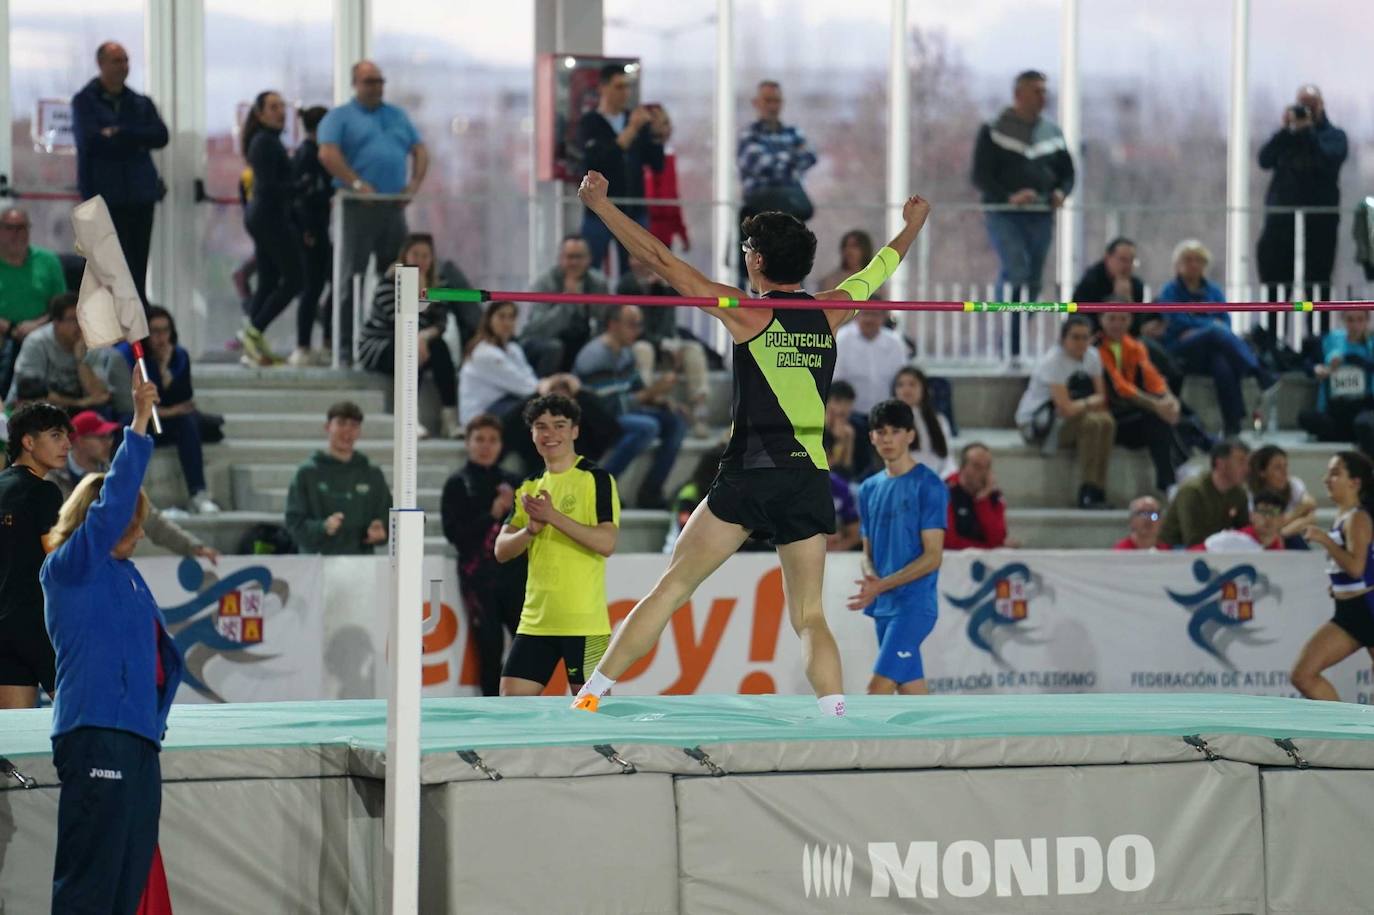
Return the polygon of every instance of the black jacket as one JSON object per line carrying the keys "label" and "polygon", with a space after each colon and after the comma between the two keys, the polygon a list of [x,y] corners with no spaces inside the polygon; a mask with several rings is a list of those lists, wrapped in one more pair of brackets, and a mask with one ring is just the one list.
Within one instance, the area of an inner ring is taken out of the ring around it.
{"label": "black jacket", "polygon": [[[1324,116],[1320,122],[1308,130],[1292,131],[1285,128],[1275,132],[1259,151],[1260,167],[1274,172],[1265,200],[1266,204],[1276,206],[1336,206],[1340,204],[1339,171],[1349,151],[1345,132],[1334,126]],[[1275,214],[1291,220],[1291,214]]]}
{"label": "black jacket", "polygon": [[294,195],[291,162],[281,141],[279,130],[261,128],[253,137],[248,148],[246,159],[253,173],[252,195],[245,212],[245,221],[250,224],[261,224],[269,220],[276,224],[283,224],[289,219]]}
{"label": "black jacket", "polygon": [[[93,79],[72,98],[73,131],[77,152],[77,177],[80,196],[85,200],[101,194],[109,206],[151,204],[162,197],[162,187],[149,150],[165,147],[169,139],[168,131],[151,99],[126,87],[118,96],[108,96],[98,79]],[[103,136],[101,131],[108,127],[118,128],[112,137]]]}
{"label": "black jacket", "polygon": [[311,233],[318,237],[326,237],[329,229],[331,199],[334,193],[333,178],[319,161],[317,141],[304,139],[291,157],[290,170],[294,193],[293,202],[293,214],[296,225],[302,231]]}
{"label": "black jacket", "polygon": [[1072,191],[1075,181],[1075,167],[1058,126],[1042,117],[1030,124],[1018,117],[1008,108],[995,120],[982,126],[975,142],[972,182],[983,192],[983,203],[1006,204],[1013,193],[1024,188],[1036,190],[1041,204],[1048,203],[1052,191],[1059,190],[1066,196]]}
{"label": "black jacket", "polygon": [[[654,140],[649,125],[643,126],[628,150],[622,150],[616,141],[618,133],[608,120],[595,109],[584,113],[578,125],[577,142],[582,152],[584,169],[601,172],[608,181],[608,197],[644,198],[643,166],[647,165],[655,172],[662,171],[664,164],[664,146]],[[628,216],[637,217],[648,211],[642,203],[619,206]]]}
{"label": "black jacket", "polygon": [[469,461],[446,480],[441,497],[441,519],[445,537],[459,552],[459,576],[467,583],[482,585],[478,590],[487,595],[501,594],[520,603],[525,587],[527,560],[523,555],[506,563],[498,563],[494,556],[494,544],[504,522],[491,516],[491,506],[500,484],[505,483],[516,489],[521,483],[519,478],[496,467],[482,467]]}
{"label": "black jacket", "polygon": [[[1087,269],[1072,292],[1072,300],[1076,302],[1098,303],[1107,301],[1114,293],[1114,284],[1103,262],[1099,261]],[[1137,277],[1131,276],[1132,302],[1144,302],[1144,283]]]}

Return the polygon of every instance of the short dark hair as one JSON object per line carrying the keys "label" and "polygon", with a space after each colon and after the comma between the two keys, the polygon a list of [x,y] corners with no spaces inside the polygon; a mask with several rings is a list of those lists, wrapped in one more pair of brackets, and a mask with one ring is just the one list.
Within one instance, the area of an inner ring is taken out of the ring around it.
{"label": "short dark hair", "polygon": [[336,402],[329,407],[326,414],[326,422],[339,418],[362,423],[364,418],[363,410],[353,401],[344,400]]}
{"label": "short dark hair", "polygon": [[26,404],[17,409],[9,420],[8,428],[7,455],[11,465],[22,456],[24,450],[22,442],[25,436],[35,435],[55,429],[65,430],[69,435],[74,431],[70,418],[65,410],[45,401],[39,401]]}
{"label": "short dark hair", "polygon": [[778,81],[770,78],[759,81],[756,86],[756,91],[766,88],[775,88],[781,90],[781,86]]}
{"label": "short dark hair", "polygon": [[465,427],[465,436],[470,437],[478,430],[486,428],[493,429],[499,434],[503,434],[503,426],[500,420],[492,414],[486,413],[480,413],[469,420]]}
{"label": "short dark hair", "polygon": [[47,315],[50,321],[55,322],[60,321],[69,309],[75,308],[79,302],[78,294],[74,292],[63,292],[52,297],[49,301],[47,308]]}
{"label": "short dark hair", "polygon": [[1370,492],[1374,487],[1374,463],[1362,452],[1355,450],[1344,450],[1336,453],[1335,457],[1341,461],[1348,475],[1361,481],[1360,499],[1365,505],[1367,511]]}
{"label": "short dark hair", "polygon": [[176,345],[179,343],[179,337],[175,319],[168,309],[158,305],[149,304],[147,308],[147,320],[149,324],[156,318],[166,319],[169,323],[171,344]]}
{"label": "short dark hair", "polygon": [[317,128],[319,123],[328,114],[328,108],[316,105],[308,107],[300,111],[299,116],[303,129],[307,132],[314,132]]}
{"label": "short dark hair", "polygon": [[1286,508],[1287,503],[1281,494],[1270,490],[1264,490],[1254,494],[1253,501],[1255,506],[1266,505],[1275,507],[1281,511]]}
{"label": "short dark hair", "polygon": [[1061,325],[1059,338],[1061,342],[1065,340],[1072,329],[1076,327],[1086,327],[1091,334],[1093,326],[1089,318],[1082,315],[1074,314],[1065,319]]}
{"label": "short dark hair", "polygon": [[1119,247],[1123,245],[1128,245],[1132,247],[1138,247],[1134,240],[1125,236],[1117,236],[1107,243],[1104,254],[1109,256]]}
{"label": "short dark hair", "polygon": [[843,380],[835,380],[831,384],[827,398],[827,402],[831,400],[844,400],[853,401],[857,399],[857,394],[855,389],[851,383]]}
{"label": "short dark hair", "polygon": [[1017,74],[1014,80],[1014,87],[1019,87],[1022,83],[1030,81],[1038,81],[1047,82],[1047,77],[1044,72],[1034,69],[1027,69]]}
{"label": "short dark hair", "polygon": [[975,450],[980,450],[988,451],[991,455],[991,450],[986,444],[979,441],[975,441],[967,444],[961,448],[959,455],[959,467],[961,468],[966,465],[969,455]]}
{"label": "short dark hair", "polygon": [[626,76],[626,70],[624,64],[608,63],[601,67],[599,73],[599,84],[604,85],[609,84],[617,75]]}
{"label": "short dark hair", "polygon": [[117,46],[118,42],[111,40],[107,40],[98,45],[96,52],[95,58],[97,65],[103,63],[106,55],[107,50],[113,46]]}
{"label": "short dark hair", "polygon": [[763,259],[763,274],[771,281],[782,284],[800,283],[812,270],[817,245],[816,236],[797,217],[778,211],[768,211],[746,218],[742,224],[742,231],[749,244]]}
{"label": "short dark hair", "polygon": [[547,413],[553,416],[566,418],[575,426],[580,423],[581,411],[579,406],[575,400],[560,394],[549,394],[534,398],[526,404],[522,414],[524,421],[528,427],[532,427],[535,421],[541,416]]}
{"label": "short dark hair", "polygon": [[910,406],[899,400],[892,398],[877,403],[870,410],[868,419],[870,430],[877,430],[884,427],[888,427],[905,430],[915,431],[914,414]]}
{"label": "short dark hair", "polygon": [[1228,459],[1236,449],[1248,455],[1251,450],[1247,444],[1238,438],[1223,438],[1214,443],[1210,450],[1210,466],[1214,469],[1219,461]]}

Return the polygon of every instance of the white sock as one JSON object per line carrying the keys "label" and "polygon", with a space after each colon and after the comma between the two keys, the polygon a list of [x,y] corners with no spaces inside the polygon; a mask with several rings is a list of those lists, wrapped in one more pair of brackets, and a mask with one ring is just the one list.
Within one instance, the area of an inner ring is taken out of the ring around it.
{"label": "white sock", "polygon": [[597,669],[586,682],[578,693],[579,697],[590,694],[600,698],[610,691],[615,684],[615,680],[608,678]]}
{"label": "white sock", "polygon": [[845,716],[845,700],[843,694],[832,694],[817,698],[818,705],[823,714],[828,716],[841,717]]}

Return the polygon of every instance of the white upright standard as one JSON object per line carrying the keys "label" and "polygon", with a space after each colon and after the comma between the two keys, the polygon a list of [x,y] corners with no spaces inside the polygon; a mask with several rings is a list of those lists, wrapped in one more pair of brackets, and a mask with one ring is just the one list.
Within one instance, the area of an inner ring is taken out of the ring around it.
{"label": "white upright standard", "polygon": [[390,552],[392,563],[394,600],[389,629],[390,678],[388,695],[385,806],[386,885],[391,915],[418,912],[419,871],[421,630],[423,591],[424,513],[416,507],[417,447],[418,325],[419,303],[418,268],[401,266],[395,269],[396,296],[395,349],[393,507],[390,513]]}

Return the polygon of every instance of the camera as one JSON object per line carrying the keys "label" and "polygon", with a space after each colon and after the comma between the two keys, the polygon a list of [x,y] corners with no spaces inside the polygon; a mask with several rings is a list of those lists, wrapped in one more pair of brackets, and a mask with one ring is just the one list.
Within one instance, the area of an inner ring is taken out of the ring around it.
{"label": "camera", "polygon": [[1305,105],[1294,105],[1289,108],[1291,115],[1294,120],[1309,120],[1312,116],[1312,112],[1311,108]]}

